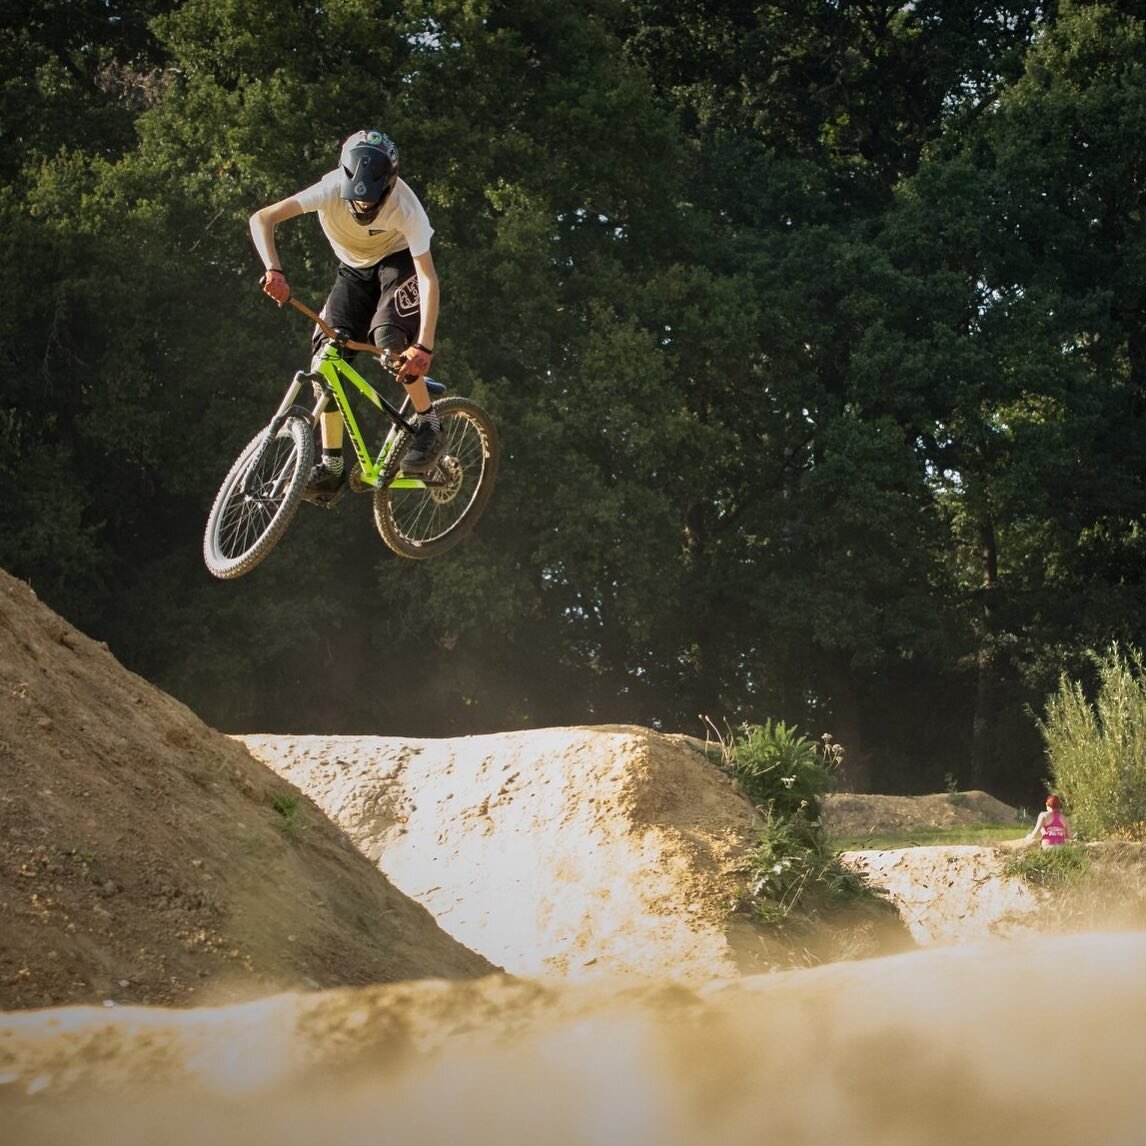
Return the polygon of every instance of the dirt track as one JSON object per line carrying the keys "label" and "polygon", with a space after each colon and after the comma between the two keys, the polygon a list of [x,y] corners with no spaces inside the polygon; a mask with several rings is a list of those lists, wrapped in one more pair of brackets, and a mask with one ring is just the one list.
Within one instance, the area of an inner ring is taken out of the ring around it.
{"label": "dirt track", "polygon": [[539,986],[495,977],[467,983],[414,983],[277,998],[218,1011],[69,1012],[54,1031],[48,1015],[8,1016],[0,1028],[0,1069],[10,1081],[1,1111],[12,1143],[60,1146],[80,1140],[93,1146],[191,1146],[208,1141],[223,1146],[383,1143],[493,1146],[756,1146],[763,1141],[798,1146],[846,1142],[869,1146],[961,1146],[969,1142],[1032,1146],[1069,1141],[1131,1146],[1141,1141],[1140,1068],[1146,1049],[1146,998],[1140,988],[1146,936],[1086,936],[939,947],[924,952],[744,979],[700,990],[658,985]]}
{"label": "dirt track", "polygon": [[540,1143],[562,1146],[858,1142],[863,1143],[1046,1142],[1045,1120],[1062,1139],[1128,1144],[1139,1140],[1138,1071],[1146,1046],[1146,999],[1139,988],[1146,938],[1133,934],[976,940],[984,933],[1018,935],[1037,914],[998,873],[998,855],[986,849],[927,849],[851,856],[886,883],[923,951],[798,971],[754,973],[775,963],[762,933],[733,913],[743,860],[759,822],[740,792],[688,740],[631,728],[539,730],[456,742],[248,738],[259,760],[137,677],[37,602],[27,587],[0,574],[0,992],[0,1111],[5,1145],[233,1143]]}
{"label": "dirt track", "polygon": [[913,938],[921,946],[971,941],[991,936],[1018,936],[1038,931],[1045,900],[1025,880],[1004,874],[1004,856],[995,848],[972,846],[934,846],[899,850],[844,853],[845,864],[888,892]]}

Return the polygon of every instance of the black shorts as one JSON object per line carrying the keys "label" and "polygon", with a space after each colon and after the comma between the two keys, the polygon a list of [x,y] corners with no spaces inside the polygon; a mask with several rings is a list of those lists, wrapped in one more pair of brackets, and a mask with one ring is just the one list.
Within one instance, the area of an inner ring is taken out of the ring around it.
{"label": "black shorts", "polygon": [[[328,324],[355,341],[372,341],[376,345],[400,352],[416,340],[420,325],[420,306],[418,281],[410,250],[404,249],[385,257],[375,265],[356,269],[340,262],[335,282],[322,310],[322,316]],[[316,354],[326,340],[317,326],[311,341]]]}

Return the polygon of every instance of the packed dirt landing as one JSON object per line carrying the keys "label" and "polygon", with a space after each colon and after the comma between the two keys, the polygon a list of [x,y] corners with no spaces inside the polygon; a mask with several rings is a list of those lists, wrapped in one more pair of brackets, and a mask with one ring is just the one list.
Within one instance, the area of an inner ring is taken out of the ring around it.
{"label": "packed dirt landing", "polygon": [[743,979],[705,988],[599,983],[560,987],[491,977],[471,982],[401,984],[280,997],[211,1011],[79,1010],[0,1016],[0,1115],[12,1146],[155,1146],[243,1146],[370,1142],[482,1146],[758,1146],[763,1141],[806,1146],[963,1146],[972,1143],[1042,1146],[1049,1140],[1127,1146],[1141,1142],[1141,1063],[1146,1060],[1146,996],[1140,988],[1146,936],[1122,934],[993,941]]}
{"label": "packed dirt landing", "polygon": [[456,940],[513,974],[578,980],[605,975],[701,982],[774,967],[763,932],[734,910],[746,884],[746,854],[760,837],[762,821],[737,783],[706,759],[701,742],[630,726],[543,729],[441,740],[338,736],[242,736],[252,755],[310,796],[399,889],[423,905]]}

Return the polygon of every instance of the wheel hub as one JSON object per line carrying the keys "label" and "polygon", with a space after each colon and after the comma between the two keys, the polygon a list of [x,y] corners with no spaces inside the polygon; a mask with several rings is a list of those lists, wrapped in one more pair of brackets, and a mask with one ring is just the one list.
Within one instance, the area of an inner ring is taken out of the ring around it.
{"label": "wheel hub", "polygon": [[438,463],[438,471],[444,482],[440,485],[436,484],[428,489],[433,501],[438,504],[447,504],[456,497],[461,487],[464,474],[463,468],[458,459],[447,454]]}

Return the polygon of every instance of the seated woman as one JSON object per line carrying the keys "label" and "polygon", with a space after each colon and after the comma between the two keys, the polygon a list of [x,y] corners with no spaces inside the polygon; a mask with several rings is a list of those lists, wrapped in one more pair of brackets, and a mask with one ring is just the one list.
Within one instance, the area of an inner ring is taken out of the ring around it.
{"label": "seated woman", "polygon": [[1022,845],[1032,845],[1038,841],[1041,847],[1046,848],[1062,845],[1072,838],[1072,832],[1068,821],[1061,811],[1061,800],[1057,795],[1051,794],[1046,799],[1046,810],[1040,813],[1032,830],[1022,841]]}

